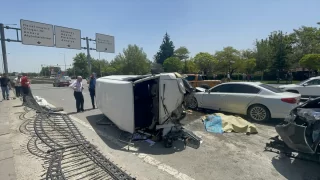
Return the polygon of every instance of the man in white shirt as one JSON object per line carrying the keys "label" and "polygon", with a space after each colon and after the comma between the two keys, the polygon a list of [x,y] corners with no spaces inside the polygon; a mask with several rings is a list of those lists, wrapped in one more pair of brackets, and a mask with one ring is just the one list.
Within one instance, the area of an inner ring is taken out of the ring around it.
{"label": "man in white shirt", "polygon": [[83,89],[82,78],[81,76],[78,76],[76,81],[73,82],[69,87],[73,89],[74,91],[74,95],[76,102],[76,106],[77,112],[84,111],[84,98],[82,92],[84,88]]}

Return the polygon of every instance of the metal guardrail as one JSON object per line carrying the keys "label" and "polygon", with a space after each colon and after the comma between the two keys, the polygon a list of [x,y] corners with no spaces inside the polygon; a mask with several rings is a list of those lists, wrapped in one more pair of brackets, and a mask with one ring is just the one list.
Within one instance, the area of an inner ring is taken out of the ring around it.
{"label": "metal guardrail", "polygon": [[[125,172],[123,170],[108,159],[101,153],[89,142],[84,137],[68,115],[60,113],[54,113],[49,109],[45,109],[38,104],[30,92],[25,98],[26,99],[25,106],[38,112],[35,117],[31,119],[27,119],[27,123],[22,124],[24,131],[34,131],[33,136],[29,141],[27,146],[30,153],[42,158],[46,161],[47,170],[45,179],[61,179],[63,180],[71,178],[90,179],[106,179],[129,180],[135,179]],[[33,129],[26,128],[31,125],[33,125]]]}

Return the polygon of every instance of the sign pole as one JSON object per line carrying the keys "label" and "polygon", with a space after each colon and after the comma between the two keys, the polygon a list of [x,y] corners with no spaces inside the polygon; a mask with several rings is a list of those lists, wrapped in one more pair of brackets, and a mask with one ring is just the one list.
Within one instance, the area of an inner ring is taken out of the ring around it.
{"label": "sign pole", "polygon": [[85,38],[86,40],[87,49],[86,47],[87,51],[87,59],[89,66],[89,76],[91,73],[91,63],[90,52],[89,41],[88,37]]}
{"label": "sign pole", "polygon": [[7,55],[6,48],[5,37],[4,28],[4,24],[0,23],[0,27],[1,41],[2,51],[3,61],[4,71],[7,75],[8,74],[8,70]]}

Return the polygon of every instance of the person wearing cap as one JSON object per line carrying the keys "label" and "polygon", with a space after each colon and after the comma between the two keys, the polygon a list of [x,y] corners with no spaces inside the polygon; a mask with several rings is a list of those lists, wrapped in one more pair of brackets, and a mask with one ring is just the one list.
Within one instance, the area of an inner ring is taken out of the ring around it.
{"label": "person wearing cap", "polygon": [[96,78],[96,74],[94,73],[90,76],[89,83],[89,89],[92,105],[93,109],[95,109],[95,92]]}
{"label": "person wearing cap", "polygon": [[84,88],[83,89],[82,78],[81,76],[78,76],[76,81],[73,82],[69,87],[73,89],[74,91],[74,95],[76,102],[76,106],[77,112],[84,111],[84,98],[82,92]]}
{"label": "person wearing cap", "polygon": [[19,74],[14,80],[15,91],[16,93],[16,97],[20,97],[21,93],[21,77],[23,77]]}

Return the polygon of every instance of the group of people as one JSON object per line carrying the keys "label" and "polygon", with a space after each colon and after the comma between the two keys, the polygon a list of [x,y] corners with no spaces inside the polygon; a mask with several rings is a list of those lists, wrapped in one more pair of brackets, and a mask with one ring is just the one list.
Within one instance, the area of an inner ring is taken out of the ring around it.
{"label": "group of people", "polygon": [[25,97],[30,91],[30,82],[26,74],[19,75],[14,79],[12,83],[11,82],[10,78],[6,75],[8,74],[3,74],[0,79],[1,88],[3,99],[4,100],[9,100],[10,95],[10,91],[12,88],[13,85],[15,89],[15,93],[16,97],[20,97],[22,93],[23,97],[23,102],[25,102]]}
{"label": "group of people", "polygon": [[[83,93],[84,87],[82,81],[82,77],[80,76],[78,76],[76,81],[73,82],[69,87],[73,89],[74,91],[74,97],[76,101],[76,106],[77,112],[83,112],[84,110],[84,100]],[[88,82],[89,86],[89,90],[92,104],[93,109],[95,109],[95,91],[96,79],[96,75],[94,72],[90,77],[89,81]]]}

